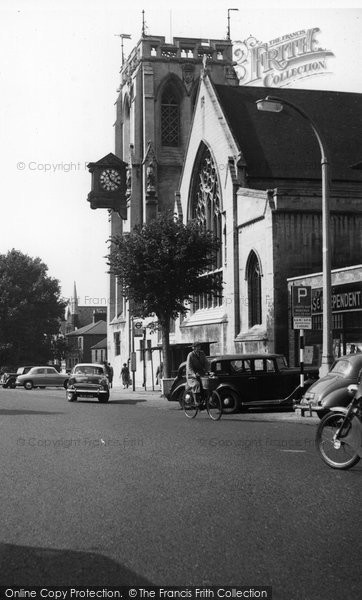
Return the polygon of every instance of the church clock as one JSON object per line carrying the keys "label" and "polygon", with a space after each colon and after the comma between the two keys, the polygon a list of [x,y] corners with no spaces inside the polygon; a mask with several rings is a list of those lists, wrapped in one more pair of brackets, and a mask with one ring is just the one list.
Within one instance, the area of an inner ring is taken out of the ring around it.
{"label": "church clock", "polygon": [[123,219],[127,219],[126,184],[126,172],[127,164],[111,153],[98,161],[87,165],[89,170],[92,175],[92,187],[91,191],[88,195],[88,200],[92,209],[102,208],[116,211]]}

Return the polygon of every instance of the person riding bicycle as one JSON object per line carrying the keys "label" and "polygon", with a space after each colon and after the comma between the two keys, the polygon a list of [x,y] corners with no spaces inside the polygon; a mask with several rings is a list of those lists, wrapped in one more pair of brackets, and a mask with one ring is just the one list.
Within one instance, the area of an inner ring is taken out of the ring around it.
{"label": "person riding bicycle", "polygon": [[201,389],[199,377],[204,375],[210,370],[210,364],[204,352],[201,350],[201,342],[195,341],[192,346],[192,351],[188,354],[186,364],[186,375],[187,389],[191,391],[197,405],[200,401],[200,395]]}

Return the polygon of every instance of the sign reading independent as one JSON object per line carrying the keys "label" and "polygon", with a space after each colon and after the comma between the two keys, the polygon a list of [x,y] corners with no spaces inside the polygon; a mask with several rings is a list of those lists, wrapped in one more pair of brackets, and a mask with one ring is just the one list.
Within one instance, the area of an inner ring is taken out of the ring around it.
{"label": "sign reading independent", "polygon": [[311,286],[292,286],[292,309],[293,329],[312,329],[312,303]]}

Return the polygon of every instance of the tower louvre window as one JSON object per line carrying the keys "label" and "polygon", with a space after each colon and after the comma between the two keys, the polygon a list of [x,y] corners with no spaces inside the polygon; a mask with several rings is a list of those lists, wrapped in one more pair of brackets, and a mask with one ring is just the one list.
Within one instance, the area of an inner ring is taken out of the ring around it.
{"label": "tower louvre window", "polygon": [[163,146],[170,146],[177,147],[180,143],[180,107],[178,98],[172,89],[167,88],[162,95],[161,108],[161,140]]}

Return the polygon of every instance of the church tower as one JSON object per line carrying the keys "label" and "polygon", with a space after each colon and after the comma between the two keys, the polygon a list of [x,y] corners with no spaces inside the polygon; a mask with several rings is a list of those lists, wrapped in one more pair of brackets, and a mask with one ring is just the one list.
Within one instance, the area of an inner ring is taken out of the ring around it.
{"label": "church tower", "polygon": [[[115,155],[128,164],[127,177],[127,220],[123,221],[117,213],[110,211],[111,236],[132,230],[136,224],[147,222],[166,210],[173,209],[184,161],[201,72],[206,69],[214,84],[239,85],[233,66],[231,41],[218,39],[174,38],[171,43],[166,43],[164,36],[143,36],[121,67],[121,80],[116,107],[115,138]],[[116,368],[129,356],[131,347],[129,314],[114,277],[110,276],[110,308],[108,336],[108,356]]]}
{"label": "church tower", "polygon": [[145,222],[155,217],[157,213],[173,207],[175,191],[178,187],[197,92],[200,73],[206,62],[210,77],[215,84],[224,84],[239,85],[232,64],[232,46],[230,40],[210,40],[179,38],[174,38],[172,43],[166,43],[164,37],[156,37],[146,36],[141,39],[121,68],[121,82],[117,104],[117,116],[115,126],[115,154],[129,165],[129,184],[128,193],[129,205],[128,222],[131,226],[138,222]]}

